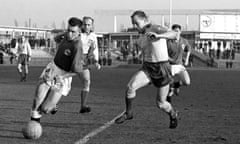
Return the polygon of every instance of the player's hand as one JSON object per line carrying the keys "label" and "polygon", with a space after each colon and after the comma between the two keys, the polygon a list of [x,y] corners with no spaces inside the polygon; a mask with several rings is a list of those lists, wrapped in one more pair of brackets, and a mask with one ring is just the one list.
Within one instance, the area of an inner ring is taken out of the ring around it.
{"label": "player's hand", "polygon": [[151,40],[153,40],[157,38],[157,34],[153,32],[147,32],[145,35]]}
{"label": "player's hand", "polygon": [[100,70],[101,69],[101,65],[98,63],[96,63],[94,64],[97,70]]}

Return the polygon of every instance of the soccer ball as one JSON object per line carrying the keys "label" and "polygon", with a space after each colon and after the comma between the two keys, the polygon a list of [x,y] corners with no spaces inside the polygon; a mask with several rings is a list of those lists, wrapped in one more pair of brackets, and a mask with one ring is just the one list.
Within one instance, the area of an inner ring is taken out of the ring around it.
{"label": "soccer ball", "polygon": [[27,139],[37,139],[41,137],[42,133],[42,126],[40,125],[41,124],[35,121],[29,121],[26,126],[26,128],[25,126],[22,130],[23,136]]}

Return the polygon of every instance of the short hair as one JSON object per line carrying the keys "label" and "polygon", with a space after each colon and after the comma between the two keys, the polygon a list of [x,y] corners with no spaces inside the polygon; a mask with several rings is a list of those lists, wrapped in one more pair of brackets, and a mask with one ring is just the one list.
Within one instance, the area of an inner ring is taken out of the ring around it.
{"label": "short hair", "polygon": [[173,24],[172,26],[172,30],[178,28],[181,30],[181,25],[177,24]]}
{"label": "short hair", "polygon": [[92,17],[88,16],[84,16],[83,19],[83,21],[88,20],[88,19],[92,21],[92,23],[94,23],[94,19]]}
{"label": "short hair", "polygon": [[78,26],[80,29],[82,26],[82,20],[78,19],[80,18],[75,17],[72,17],[68,20],[68,24],[71,26]]}
{"label": "short hair", "polygon": [[131,18],[136,17],[134,16],[138,16],[138,17],[147,19],[148,17],[145,12],[141,10],[137,10],[136,12],[135,10],[131,16]]}

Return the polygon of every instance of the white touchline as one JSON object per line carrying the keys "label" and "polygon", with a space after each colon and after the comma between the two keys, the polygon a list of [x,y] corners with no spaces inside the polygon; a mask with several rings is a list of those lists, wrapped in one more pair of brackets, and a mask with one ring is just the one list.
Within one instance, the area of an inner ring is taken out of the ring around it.
{"label": "white touchline", "polygon": [[90,138],[95,136],[99,133],[111,126],[113,123],[114,125],[115,120],[119,117],[125,113],[125,111],[121,113],[115,117],[110,121],[106,122],[105,124],[89,133],[81,139],[75,142],[74,144],[86,144],[90,139]]}

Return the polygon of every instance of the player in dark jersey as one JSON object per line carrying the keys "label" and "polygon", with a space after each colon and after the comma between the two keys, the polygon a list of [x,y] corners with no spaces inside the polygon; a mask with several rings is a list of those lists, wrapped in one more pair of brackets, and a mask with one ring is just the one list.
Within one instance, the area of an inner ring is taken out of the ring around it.
{"label": "player in dark jersey", "polygon": [[151,83],[157,88],[157,94],[156,103],[158,108],[162,110],[168,114],[170,119],[170,123],[169,128],[177,128],[177,112],[170,103],[166,101],[166,99],[169,89],[169,84],[172,82],[170,66],[168,61],[167,38],[176,38],[176,33],[171,31],[172,32],[167,32],[164,28],[157,25],[151,24],[146,15],[143,11],[135,11],[131,17],[133,25],[136,25],[138,29],[141,34],[139,39],[138,44],[141,49],[143,58],[143,65],[141,69],[136,73],[134,75],[128,83],[125,97],[126,111],[123,115],[116,119],[115,123],[119,124],[124,122],[133,118],[132,102],[136,96],[136,91],[141,88]]}
{"label": "player in dark jersey", "polygon": [[[173,94],[178,95],[180,90],[180,86],[185,85],[190,85],[190,77],[185,67],[183,67],[188,65],[191,48],[190,45],[187,40],[182,37],[181,36],[181,26],[177,24],[175,24],[172,26],[172,30],[178,33],[177,39],[172,40],[168,40],[168,44],[169,62],[170,60],[172,74],[174,77],[175,82],[172,84],[171,85],[170,91],[167,98],[168,101],[171,102],[171,97]],[[183,64],[183,57],[185,52],[186,52],[186,56]]]}
{"label": "player in dark jersey", "polygon": [[[67,33],[61,36],[60,35],[61,39],[57,42],[59,42],[57,51],[53,61],[46,66],[42,73],[38,84],[36,90],[31,112],[31,120],[34,120],[40,122],[40,119],[43,113],[47,114],[51,112],[55,114],[57,104],[62,96],[67,96],[71,88],[72,77],[78,73],[82,72],[83,57],[82,50],[82,45],[80,36],[82,23],[80,19],[74,17],[69,19],[68,24],[68,28]],[[56,40],[60,38],[58,36]]]}

